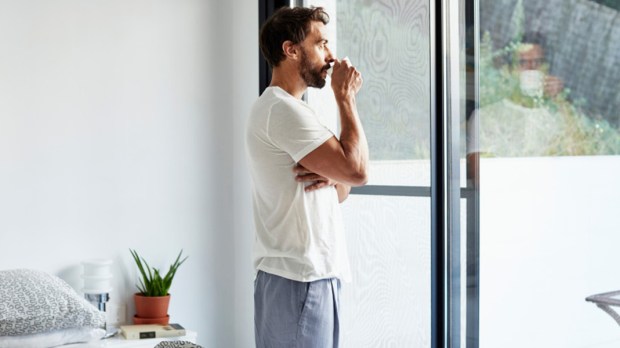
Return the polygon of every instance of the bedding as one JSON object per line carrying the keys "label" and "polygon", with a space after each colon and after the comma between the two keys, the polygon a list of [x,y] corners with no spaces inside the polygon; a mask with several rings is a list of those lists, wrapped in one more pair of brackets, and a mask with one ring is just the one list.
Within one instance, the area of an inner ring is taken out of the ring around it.
{"label": "bedding", "polygon": [[105,314],[89,303],[64,281],[57,277],[41,271],[26,269],[0,271],[0,336],[32,335],[65,329],[74,329],[85,328],[96,329],[105,327]]}
{"label": "bedding", "polygon": [[81,328],[76,328],[57,330],[38,334],[14,336],[4,336],[0,337],[0,348],[13,348],[17,347],[22,348],[44,348],[55,347],[71,343],[86,342],[103,338],[106,334],[106,330],[85,327]]}

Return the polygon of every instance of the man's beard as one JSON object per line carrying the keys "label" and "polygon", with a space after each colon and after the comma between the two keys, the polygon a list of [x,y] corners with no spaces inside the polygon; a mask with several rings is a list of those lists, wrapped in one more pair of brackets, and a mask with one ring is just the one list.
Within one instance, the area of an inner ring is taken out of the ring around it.
{"label": "man's beard", "polygon": [[302,78],[308,87],[323,88],[326,83],[326,79],[322,77],[322,72],[330,67],[329,63],[318,70],[313,70],[313,68],[308,60],[306,52],[302,48],[301,52],[300,73]]}

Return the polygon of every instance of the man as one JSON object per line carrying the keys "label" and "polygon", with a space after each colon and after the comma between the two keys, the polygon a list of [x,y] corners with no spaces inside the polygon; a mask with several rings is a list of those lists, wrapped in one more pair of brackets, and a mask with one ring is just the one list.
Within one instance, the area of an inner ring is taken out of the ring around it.
{"label": "man", "polygon": [[[520,94],[530,97],[534,96],[541,97],[553,98],[559,95],[563,90],[563,82],[559,77],[548,74],[549,67],[545,57],[547,48],[546,41],[543,35],[538,32],[525,32],[521,40],[521,44],[518,47],[513,56],[511,64],[512,70],[520,75]],[[529,100],[518,99],[515,95],[512,99],[517,99],[516,102],[521,102],[528,105]],[[531,92],[537,89],[541,91],[533,93]],[[533,89],[527,87],[534,87]],[[530,73],[537,72],[534,74]]]}
{"label": "man", "polygon": [[[247,126],[246,141],[250,172],[253,182],[253,202],[256,233],[253,259],[257,272],[255,283],[255,335],[257,347],[337,347],[339,336],[338,308],[340,280],[349,281],[350,273],[339,203],[346,199],[352,186],[365,185],[367,178],[368,145],[358,116],[355,97],[362,85],[361,75],[347,60],[337,60],[329,49],[326,28],[329,18],[323,8],[282,8],[266,21],[260,32],[260,45],[262,53],[272,68],[271,84],[254,104]],[[333,67],[331,85],[339,108],[341,131],[338,139],[320,121],[314,111],[301,98],[308,87],[324,88],[331,63]]]}
{"label": "man", "polygon": [[468,151],[470,159],[470,169],[476,168],[477,156],[496,157],[526,157],[551,155],[565,151],[561,147],[564,128],[564,119],[560,113],[552,110],[548,107],[550,101],[559,100],[564,87],[561,79],[548,73],[549,67],[545,59],[545,40],[541,34],[534,32],[527,32],[523,37],[520,43],[511,55],[508,69],[516,82],[514,90],[499,101],[482,107],[469,118]]}

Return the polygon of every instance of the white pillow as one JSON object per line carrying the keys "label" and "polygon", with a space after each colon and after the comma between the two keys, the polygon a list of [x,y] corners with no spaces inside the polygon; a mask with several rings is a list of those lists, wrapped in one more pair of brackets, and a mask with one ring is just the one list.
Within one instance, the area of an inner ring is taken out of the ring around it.
{"label": "white pillow", "polygon": [[14,270],[0,271],[0,336],[28,335],[70,328],[103,328],[105,324],[105,315],[79,295],[65,282],[59,278],[41,271],[20,269]]}
{"label": "white pillow", "polygon": [[102,339],[106,333],[106,331],[102,329],[84,328],[72,328],[70,329],[56,330],[45,333],[17,336],[6,336],[0,337],[0,348],[13,348],[17,347],[24,348],[48,348],[71,343],[86,342]]}

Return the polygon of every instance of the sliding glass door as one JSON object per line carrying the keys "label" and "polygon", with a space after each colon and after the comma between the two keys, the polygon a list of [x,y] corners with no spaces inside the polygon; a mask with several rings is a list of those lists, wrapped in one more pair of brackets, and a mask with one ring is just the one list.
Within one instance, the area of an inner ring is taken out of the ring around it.
{"label": "sliding glass door", "polygon": [[[458,126],[450,125],[447,113],[445,43],[440,27],[444,24],[442,4],[424,0],[367,1],[361,0],[311,1],[293,1],[288,5],[324,6],[330,15],[330,46],[340,58],[348,57],[364,76],[364,86],[357,97],[358,109],[368,138],[371,155],[369,185],[352,190],[350,197],[342,206],[346,224],[349,251],[353,269],[353,284],[344,284],[342,295],[342,341],[344,347],[439,347],[448,342],[447,332],[451,329],[459,343],[465,337],[461,329],[461,318],[465,302],[460,300],[465,277],[460,275],[467,258],[461,249],[460,217],[461,213],[459,152],[449,148],[454,130],[458,140]],[[329,87],[321,90],[310,89],[305,98],[337,135],[337,111]],[[284,5],[274,0],[261,3],[261,9]],[[263,81],[263,87],[268,81],[267,71]],[[456,180],[447,180],[449,172]]]}
{"label": "sliding glass door", "polygon": [[[368,137],[371,154],[370,183],[353,191],[343,208],[354,281],[342,287],[343,347],[433,347],[501,348],[520,347],[603,348],[620,346],[620,317],[613,311],[620,303],[620,284],[613,267],[620,262],[618,251],[620,192],[620,94],[620,47],[619,2],[600,0],[463,0],[457,1],[401,0],[294,1],[294,5],[325,6],[332,19],[330,45],[339,58],[347,56],[364,75],[364,86],[357,99],[360,116]],[[329,88],[309,91],[305,99],[325,118],[325,123],[338,134],[336,108]]]}
{"label": "sliding glass door", "polygon": [[620,172],[620,97],[618,90],[620,79],[620,1],[564,0],[479,0],[475,9],[476,22],[471,35],[477,49],[475,60],[479,84],[476,105],[464,124],[468,131],[467,156],[479,162],[480,186],[480,279],[479,346],[483,348],[542,347],[583,348],[620,346],[620,328],[614,318],[595,306],[604,303],[606,296],[587,298],[593,295],[620,290],[620,281],[615,270],[620,261],[620,254],[614,249],[620,242],[620,181],[617,176]]}

